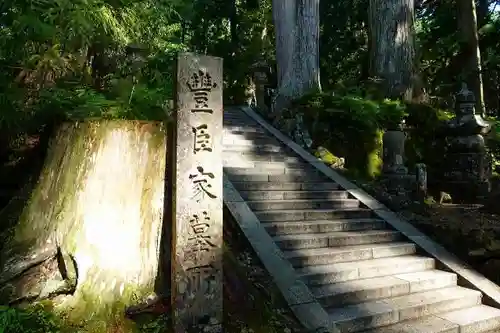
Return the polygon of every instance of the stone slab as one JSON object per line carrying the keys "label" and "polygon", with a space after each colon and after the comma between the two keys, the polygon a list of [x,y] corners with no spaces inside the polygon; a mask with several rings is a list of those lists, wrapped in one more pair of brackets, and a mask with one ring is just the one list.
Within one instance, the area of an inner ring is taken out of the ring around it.
{"label": "stone slab", "polygon": [[441,289],[383,299],[381,300],[371,301],[329,310],[330,315],[333,320],[338,323],[338,327],[343,331],[348,332],[360,331],[367,328],[373,328],[396,323],[431,315],[442,312],[446,312],[477,305],[480,300],[480,293],[467,289],[459,287],[450,287]]}
{"label": "stone slab", "polygon": [[498,309],[482,305],[477,306],[436,315],[439,317],[460,326],[460,332],[465,333],[488,332],[500,329],[500,310]]}

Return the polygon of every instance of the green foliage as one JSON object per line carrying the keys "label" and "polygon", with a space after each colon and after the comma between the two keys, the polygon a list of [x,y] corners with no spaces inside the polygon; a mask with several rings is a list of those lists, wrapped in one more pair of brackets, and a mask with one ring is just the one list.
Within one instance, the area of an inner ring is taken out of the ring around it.
{"label": "green foliage", "polygon": [[341,0],[339,1],[320,1],[320,18],[321,25],[320,46],[320,59],[322,83],[323,87],[327,89],[331,89],[336,85],[340,83],[351,85],[367,78],[368,62],[368,32],[366,28],[368,20],[368,0]]}
{"label": "green foliage", "polygon": [[409,103],[406,107],[408,113],[407,124],[409,125],[408,134],[408,138],[406,142],[405,153],[407,160],[407,165],[411,167],[420,162],[426,163],[429,169],[438,169],[443,160],[445,143],[441,137],[437,135],[442,125],[443,121],[453,118],[453,113],[449,111],[438,109],[429,105],[423,104],[413,104]]}
{"label": "green foliage", "polygon": [[111,86],[110,89],[120,90],[121,95],[105,94],[83,86],[77,86],[72,89],[62,88],[50,88],[41,92],[43,98],[37,109],[43,113],[62,116],[71,119],[77,119],[92,118],[96,117],[108,119],[128,119],[151,120],[162,120],[166,118],[166,112],[163,107],[164,97],[162,90],[157,88],[148,88],[142,84],[134,85],[125,80],[122,84],[116,83],[117,87]]}
{"label": "green foliage", "polygon": [[0,333],[61,333],[61,331],[59,319],[41,305],[22,310],[4,306],[0,307]]}
{"label": "green foliage", "polygon": [[38,129],[55,120],[78,119],[91,117],[162,120],[168,118],[168,111],[165,107],[167,100],[172,99],[173,56],[177,51],[186,49],[179,38],[180,24],[176,9],[184,3],[176,0],[148,1],[125,0],[111,1],[90,0],[80,1],[60,0],[56,1],[36,0],[32,1],[9,1],[2,3],[0,19],[0,66],[4,69],[0,75],[0,131],[15,137],[20,133]]}
{"label": "green foliage", "polygon": [[490,134],[487,138],[487,144],[490,151],[493,157],[494,170],[497,175],[498,171],[497,171],[500,166],[500,121],[495,119],[489,119],[493,126],[492,130]]}
{"label": "green foliage", "polygon": [[441,161],[438,149],[433,145],[442,120],[449,119],[453,114],[427,105],[419,104],[408,104],[387,99],[379,100],[353,94],[351,89],[347,94],[337,93],[319,93],[307,95],[295,101],[290,109],[285,111],[283,117],[290,118],[297,113],[302,114],[307,128],[311,133],[315,146],[324,146],[335,156],[344,157],[346,161],[346,167],[353,176],[373,178],[379,174],[381,165],[382,134],[385,130],[393,128],[404,119],[410,127],[406,150],[409,167],[419,162],[425,162],[433,165],[432,161]]}
{"label": "green foliage", "polygon": [[325,146],[336,156],[344,157],[346,161],[346,167],[352,172],[362,177],[374,177],[379,173],[381,154],[381,140],[382,130],[400,122],[406,114],[404,106],[397,102],[386,100],[379,101],[363,98],[352,94],[346,95],[326,93],[309,94],[294,102],[289,112],[293,114],[298,113],[302,114],[307,128],[312,134],[315,145]]}
{"label": "green foliage", "polygon": [[138,323],[137,328],[137,332],[144,333],[165,333],[169,332],[169,327],[171,326],[167,315],[162,315],[153,319],[149,318],[151,320]]}

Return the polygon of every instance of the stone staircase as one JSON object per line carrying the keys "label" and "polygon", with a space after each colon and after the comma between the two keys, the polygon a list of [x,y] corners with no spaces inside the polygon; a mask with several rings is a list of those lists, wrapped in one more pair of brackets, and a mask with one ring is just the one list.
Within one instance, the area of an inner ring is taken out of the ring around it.
{"label": "stone staircase", "polygon": [[308,161],[302,157],[309,154],[285,138],[247,107],[226,109],[224,116],[224,201],[299,319],[311,331],[408,333],[469,332],[500,332],[499,287],[455,260],[451,255],[389,211],[380,204],[333,171],[308,156]]}

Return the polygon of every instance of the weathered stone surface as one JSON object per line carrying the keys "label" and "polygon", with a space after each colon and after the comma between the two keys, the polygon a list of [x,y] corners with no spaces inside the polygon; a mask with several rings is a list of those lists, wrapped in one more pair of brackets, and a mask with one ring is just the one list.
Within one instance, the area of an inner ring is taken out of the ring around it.
{"label": "weathered stone surface", "polygon": [[177,73],[177,91],[173,135],[170,166],[171,170],[176,169],[171,178],[173,224],[172,299],[174,310],[173,320],[175,332],[194,331],[198,332],[211,331],[220,331],[222,323],[222,244],[223,240],[222,219],[222,133],[223,129],[222,108],[222,58],[183,53],[178,56]]}
{"label": "weathered stone surface", "polygon": [[268,69],[265,63],[260,62],[253,65],[253,80],[255,84],[255,103],[258,108],[265,112],[269,112],[269,105],[266,101],[266,87],[268,83]]}
{"label": "weathered stone surface", "polygon": [[416,196],[418,200],[422,201],[426,198],[427,194],[427,178],[428,180],[427,172],[427,168],[425,164],[423,163],[419,163],[415,165],[416,181],[417,185],[416,190]]}
{"label": "weathered stone surface", "polygon": [[384,174],[407,174],[408,170],[404,165],[404,155],[405,133],[401,130],[391,130],[385,132],[383,136],[383,170]]}

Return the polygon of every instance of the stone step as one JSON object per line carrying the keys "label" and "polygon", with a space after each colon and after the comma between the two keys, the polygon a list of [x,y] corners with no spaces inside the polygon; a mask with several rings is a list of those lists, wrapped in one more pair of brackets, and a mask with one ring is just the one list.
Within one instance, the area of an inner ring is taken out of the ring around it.
{"label": "stone step", "polygon": [[359,200],[355,199],[329,199],[325,200],[315,199],[295,199],[291,200],[269,200],[251,201],[247,201],[248,206],[255,211],[277,210],[294,209],[334,209],[355,208],[359,207]]}
{"label": "stone step", "polygon": [[460,333],[497,333],[500,328],[500,310],[486,305],[478,305],[453,311],[439,313],[435,315],[426,316],[415,319],[403,321],[399,323],[387,326],[383,326],[365,331],[362,333]]}
{"label": "stone step", "polygon": [[253,121],[254,123],[254,120],[243,114],[224,114],[223,117],[224,120],[228,120],[229,121],[233,120],[240,121]]}
{"label": "stone step", "polygon": [[223,138],[223,142],[222,140],[224,146],[234,145],[241,146],[250,146],[271,145],[279,146],[280,142],[275,139],[273,139],[269,137],[265,137],[249,139],[240,136],[232,135],[224,135]]}
{"label": "stone step", "polygon": [[239,118],[233,117],[235,118],[226,118],[226,116],[223,120],[223,124],[226,125],[235,126],[233,125],[246,126],[260,127],[260,125],[253,120],[251,119]]}
{"label": "stone step", "polygon": [[346,305],[357,304],[363,302],[392,297],[449,287],[456,286],[457,282],[457,274],[436,270],[430,270],[428,271],[402,274],[342,282],[323,286],[312,289],[312,292],[321,304],[326,307],[340,307]]}
{"label": "stone step", "polygon": [[266,134],[268,136],[270,135],[264,128],[260,127],[252,127],[236,125],[228,125],[224,124],[223,134],[224,133],[226,132],[235,134],[258,133]]}
{"label": "stone step", "polygon": [[440,313],[438,316],[443,319],[447,320],[459,326],[460,328],[460,332],[488,332],[493,333],[492,331],[498,332],[500,329],[500,311],[499,309],[484,305],[478,305],[473,307],[452,311],[445,313]]}
{"label": "stone step", "polygon": [[234,115],[238,115],[247,116],[247,115],[243,110],[238,107],[231,106],[228,106],[224,107],[224,114]]}
{"label": "stone step", "polygon": [[317,172],[311,172],[300,174],[249,174],[232,174],[229,172],[224,173],[228,176],[229,180],[237,182],[296,182],[313,182],[328,181],[324,175]]}
{"label": "stone step", "polygon": [[298,234],[274,236],[273,238],[277,245],[283,250],[308,249],[330,247],[338,247],[355,245],[381,243],[401,240],[402,236],[399,231],[389,230],[364,230],[362,231],[349,231],[321,233]]}
{"label": "stone step", "polygon": [[408,255],[394,257],[380,258],[350,262],[346,262],[323,265],[305,266],[296,270],[305,282],[312,286],[316,286],[352,280],[361,279],[384,276],[428,270],[435,268],[435,262],[433,258],[414,255]]}
{"label": "stone step", "polygon": [[223,137],[227,137],[226,136],[230,138],[235,137],[243,138],[249,140],[257,140],[268,139],[272,139],[276,140],[276,138],[265,132],[259,131],[255,132],[244,132],[236,130],[232,130],[225,128],[223,131]]}
{"label": "stone step", "polygon": [[305,162],[299,163],[273,162],[257,161],[248,161],[233,159],[227,159],[223,161],[225,168],[230,167],[228,168],[235,167],[239,168],[258,169],[266,170],[279,169],[296,169],[307,168],[311,166]]}
{"label": "stone step", "polygon": [[224,144],[223,149],[224,151],[233,152],[239,152],[266,153],[279,153],[288,151],[288,149],[280,145],[273,145],[269,144],[259,145],[254,145],[250,146],[242,145]]}
{"label": "stone step", "polygon": [[348,219],[370,218],[373,217],[373,213],[370,209],[360,208],[354,208],[352,209],[315,209],[293,210],[279,210],[255,212],[256,215],[261,222],[298,221],[325,220]]}
{"label": "stone step", "polygon": [[223,120],[223,125],[224,127],[229,126],[238,126],[245,127],[260,128],[262,127],[258,124],[250,120],[238,120],[230,119],[232,120],[224,119]]}
{"label": "stone step", "polygon": [[223,114],[223,118],[226,119],[230,120],[234,119],[239,120],[247,120],[254,121],[253,118],[249,117],[247,114],[240,112],[233,112],[235,113],[228,112],[224,112]]}
{"label": "stone step", "polygon": [[269,168],[257,166],[257,167],[251,169],[238,167],[227,166],[229,167],[224,167],[224,171],[226,174],[237,175],[300,175],[298,176],[307,175],[317,175],[322,173],[310,166],[305,166],[301,168],[284,168],[286,167],[278,168]]}
{"label": "stone step", "polygon": [[242,112],[229,112],[225,111],[223,114],[223,118],[226,119],[246,119],[253,120],[253,119],[249,117],[249,116]]}
{"label": "stone step", "polygon": [[230,112],[224,112],[223,114],[223,118],[226,119],[245,119],[249,120],[254,121],[253,118],[252,118],[245,113],[239,112],[232,113]]}
{"label": "stone step", "polygon": [[263,153],[258,154],[251,152],[225,151],[223,151],[223,160],[235,160],[251,162],[262,162],[266,161],[273,162],[298,163],[303,163],[304,161],[299,157],[290,153],[291,154],[287,154]]}
{"label": "stone step", "polygon": [[479,305],[481,301],[481,293],[477,291],[456,286],[446,288],[401,296],[393,297],[378,301],[372,301],[344,307],[331,309],[327,309],[331,319],[336,325],[339,330],[346,333],[359,332],[368,328],[374,328],[397,323],[405,320],[416,319],[419,317],[437,314],[462,309]]}
{"label": "stone step", "polygon": [[263,225],[266,230],[271,236],[299,234],[337,232],[342,231],[353,231],[366,230],[383,229],[387,226],[384,220],[373,218],[364,218],[362,219],[341,219],[333,220],[291,221],[273,222],[263,223]]}
{"label": "stone step", "polygon": [[300,191],[241,191],[240,194],[245,200],[275,200],[310,199],[319,199],[323,200],[334,199],[348,199],[348,192],[339,190],[329,191],[304,191],[298,190]]}
{"label": "stone step", "polygon": [[340,247],[336,248],[326,247],[322,248],[306,249],[293,250],[283,251],[285,258],[296,268],[313,265],[322,265],[345,262],[400,256],[415,254],[417,249],[415,244],[407,242],[390,242],[392,243],[366,244]]}
{"label": "stone step", "polygon": [[279,182],[238,182],[234,181],[233,185],[237,190],[242,192],[245,191],[306,191],[315,189],[319,190],[328,191],[332,191],[339,190],[339,185],[335,183],[331,182],[308,182],[310,183],[292,182],[285,183]]}
{"label": "stone step", "polygon": [[[224,120],[223,123],[223,128],[227,129],[225,128],[233,129],[236,127],[243,128],[249,130],[253,130],[253,129],[257,130],[263,128],[259,125],[251,122],[241,121],[230,121]],[[272,136],[269,137],[272,138]]]}

